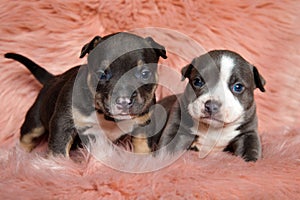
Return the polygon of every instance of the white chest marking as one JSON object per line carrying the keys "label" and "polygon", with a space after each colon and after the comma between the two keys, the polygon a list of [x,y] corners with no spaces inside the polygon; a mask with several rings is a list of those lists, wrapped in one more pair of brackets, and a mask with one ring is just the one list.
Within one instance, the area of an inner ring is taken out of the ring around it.
{"label": "white chest marking", "polygon": [[198,136],[198,140],[194,142],[194,144],[198,149],[201,155],[205,156],[209,154],[210,152],[221,151],[228,145],[230,141],[238,135],[240,134],[240,131],[236,130],[240,125],[241,120],[243,119],[239,119],[235,124],[229,125],[223,128],[217,128],[207,127],[207,125],[200,124],[198,127],[194,126],[191,130],[193,134]]}

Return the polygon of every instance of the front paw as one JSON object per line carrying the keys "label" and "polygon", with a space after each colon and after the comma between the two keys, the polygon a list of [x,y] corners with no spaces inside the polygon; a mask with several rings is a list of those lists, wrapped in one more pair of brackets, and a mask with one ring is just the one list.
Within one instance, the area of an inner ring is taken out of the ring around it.
{"label": "front paw", "polygon": [[132,140],[132,136],[128,134],[124,134],[126,135],[123,135],[119,138],[114,141],[113,144],[115,144],[115,145],[124,149],[130,152],[134,151],[133,150]]}
{"label": "front paw", "polygon": [[191,143],[193,144],[187,149],[189,150],[199,152],[199,150],[197,146],[196,142]]}
{"label": "front paw", "polygon": [[247,151],[245,152],[243,156],[242,154],[242,158],[247,162],[255,162],[260,158],[260,154],[259,150],[255,149],[251,149],[253,150]]}

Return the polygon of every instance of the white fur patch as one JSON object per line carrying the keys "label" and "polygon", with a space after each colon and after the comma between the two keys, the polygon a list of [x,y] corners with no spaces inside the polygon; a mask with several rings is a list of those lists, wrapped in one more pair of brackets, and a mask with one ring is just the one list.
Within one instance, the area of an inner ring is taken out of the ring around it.
{"label": "white fur patch", "polygon": [[192,133],[198,136],[198,138],[196,142],[195,140],[194,146],[196,146],[199,151],[199,156],[203,158],[203,157],[207,156],[210,152],[221,151],[225,149],[225,148],[233,138],[240,134],[240,131],[236,130],[240,124],[243,120],[242,118],[235,123],[225,127],[221,128],[217,128],[204,126],[200,124],[199,127],[196,126],[191,129]]}
{"label": "white fur patch", "polygon": [[220,74],[220,81],[218,85],[218,89],[220,90],[215,92],[217,93],[213,93],[213,96],[218,96],[219,92],[219,97],[222,104],[221,111],[222,115],[223,114],[225,123],[226,122],[232,122],[236,120],[243,115],[244,111],[243,107],[240,103],[238,99],[234,96],[229,85],[228,84],[232,75],[232,71],[234,67],[234,60],[228,56],[224,55],[223,55],[221,59]]}
{"label": "white fur patch", "polygon": [[229,80],[228,79],[231,75],[232,74],[232,70],[234,67],[234,59],[226,55],[223,55],[221,59],[220,67],[221,73],[221,79],[225,79]]}

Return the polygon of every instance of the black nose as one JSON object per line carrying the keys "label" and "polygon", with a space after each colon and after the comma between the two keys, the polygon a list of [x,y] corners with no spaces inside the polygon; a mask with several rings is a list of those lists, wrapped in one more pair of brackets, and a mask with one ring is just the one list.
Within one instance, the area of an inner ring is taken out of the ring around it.
{"label": "black nose", "polygon": [[209,115],[213,115],[219,112],[221,105],[218,101],[210,100],[208,100],[205,104],[205,112],[209,114]]}
{"label": "black nose", "polygon": [[133,102],[131,98],[127,97],[119,97],[116,99],[116,103],[118,107],[118,108],[122,109],[129,108],[131,107]]}
{"label": "black nose", "polygon": [[134,99],[136,96],[136,92],[135,92],[130,96],[132,97],[123,97],[123,96],[116,98],[116,103],[118,108],[121,109],[127,109],[131,107],[132,107],[134,100]]}

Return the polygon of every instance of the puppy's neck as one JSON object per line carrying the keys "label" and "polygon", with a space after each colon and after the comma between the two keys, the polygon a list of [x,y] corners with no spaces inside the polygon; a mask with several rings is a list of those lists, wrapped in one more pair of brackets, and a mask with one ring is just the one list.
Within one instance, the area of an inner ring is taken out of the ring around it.
{"label": "puppy's neck", "polygon": [[114,141],[123,135],[132,131],[134,126],[134,123],[132,119],[116,121],[114,119],[103,114],[97,114],[98,124],[99,122],[99,128],[100,128],[102,133],[111,141]]}
{"label": "puppy's neck", "polygon": [[106,136],[107,137],[112,141],[116,140],[120,137],[125,134],[131,134],[134,129],[138,126],[142,126],[148,122],[149,118],[149,114],[148,113],[131,119],[119,120],[109,117],[103,114],[98,112],[97,116],[99,124],[99,127]]}
{"label": "puppy's neck", "polygon": [[193,128],[191,128],[192,134],[197,135],[197,139],[194,144],[197,148],[204,155],[206,155],[212,151],[221,151],[227,146],[230,141],[238,135],[241,133],[238,129],[241,123],[238,121],[235,123],[227,125],[223,127],[217,128],[219,127],[213,127],[207,124],[202,123],[198,121],[196,123],[195,121]]}
{"label": "puppy's neck", "polygon": [[[193,119],[194,125],[194,130],[198,130],[196,131],[199,133],[208,132],[224,130],[224,131],[229,130],[231,130],[240,126],[244,120],[244,116],[241,116],[233,122],[231,123],[224,123],[223,126],[221,125],[217,127],[206,123],[204,123],[198,120]],[[195,128],[196,126],[196,129]]]}

